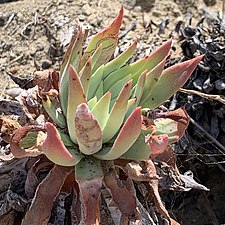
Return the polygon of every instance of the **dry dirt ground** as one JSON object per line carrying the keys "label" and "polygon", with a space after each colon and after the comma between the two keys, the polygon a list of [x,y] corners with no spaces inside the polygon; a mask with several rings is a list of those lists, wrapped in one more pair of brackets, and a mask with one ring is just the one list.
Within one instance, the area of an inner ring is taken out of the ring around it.
{"label": "dry dirt ground", "polygon": [[[5,97],[8,89],[16,87],[16,84],[10,81],[7,73],[11,73],[17,76],[27,77],[31,76],[37,66],[46,69],[52,66],[58,68],[60,64],[62,57],[74,26],[78,21],[84,25],[90,27],[90,35],[100,30],[110,22],[119,10],[122,1],[104,0],[59,0],[55,1],[39,0],[28,0],[12,1],[0,0],[0,75],[1,79],[0,86],[0,97]],[[186,25],[190,23],[195,24],[200,19],[203,12],[208,14],[213,17],[222,12],[222,1],[215,1],[215,5],[211,6],[214,1],[192,0],[124,0],[125,15],[121,31],[120,42],[121,48],[126,47],[134,38],[138,38],[139,42],[137,55],[144,55],[150,52],[158,45],[172,36],[174,42],[173,57],[179,60],[181,56],[181,50],[179,44],[179,36],[176,30],[176,25],[180,23]],[[181,224],[186,225],[194,224],[199,225],[212,225],[225,224],[224,200],[225,178],[224,172],[215,167],[210,172],[201,170],[198,174],[202,175],[201,182],[212,190],[210,193],[205,193],[194,191],[185,194],[177,193],[166,193],[164,200],[168,209]]]}

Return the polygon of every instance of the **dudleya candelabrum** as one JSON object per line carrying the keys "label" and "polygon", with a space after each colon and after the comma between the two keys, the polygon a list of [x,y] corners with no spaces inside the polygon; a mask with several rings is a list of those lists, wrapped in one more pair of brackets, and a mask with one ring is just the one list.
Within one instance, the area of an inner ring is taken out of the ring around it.
{"label": "dudleya candelabrum", "polygon": [[[123,18],[123,6],[111,25],[92,37],[84,51],[83,47],[86,37],[80,25],[72,38],[63,60],[58,77],[56,72],[48,81],[44,90],[40,91],[43,106],[53,122],[46,122],[44,126],[27,126],[17,130],[11,138],[11,150],[16,157],[33,156],[44,154],[56,164],[64,166],[75,166],[75,176],[83,198],[93,198],[93,195],[99,196],[104,174],[101,163],[103,161],[120,159],[141,161],[149,159],[150,155],[156,155],[163,152],[168,144],[175,142],[181,137],[187,125],[187,120],[182,122],[181,120],[188,117],[183,109],[179,109],[173,112],[153,114],[152,119],[146,118],[146,112],[153,110],[163,103],[177,91],[188,79],[203,56],[200,56],[164,69],[165,62],[170,52],[172,40],[169,40],[149,55],[129,65],[129,60],[135,51],[137,44],[137,39],[121,54],[113,59],[113,55],[118,41],[118,34]],[[89,202],[90,209],[98,200],[98,196],[95,201]],[[89,224],[88,218],[84,224]]]}

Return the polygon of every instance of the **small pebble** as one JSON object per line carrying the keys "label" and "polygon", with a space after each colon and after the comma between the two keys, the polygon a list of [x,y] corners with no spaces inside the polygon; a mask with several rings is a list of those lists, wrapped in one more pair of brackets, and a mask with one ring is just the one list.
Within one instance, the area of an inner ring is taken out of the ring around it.
{"label": "small pebble", "polygon": [[52,65],[52,61],[48,59],[43,60],[41,61],[41,65],[42,69],[49,69]]}

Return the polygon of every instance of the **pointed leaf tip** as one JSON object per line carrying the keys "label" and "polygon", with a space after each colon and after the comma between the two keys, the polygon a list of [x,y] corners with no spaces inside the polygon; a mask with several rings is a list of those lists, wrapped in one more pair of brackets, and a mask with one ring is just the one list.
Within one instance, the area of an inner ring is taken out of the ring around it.
{"label": "pointed leaf tip", "polygon": [[85,50],[79,66],[79,71],[82,69],[88,59],[95,51],[99,46],[101,43],[102,45],[102,51],[93,69],[95,71],[100,65],[105,64],[109,61],[115,50],[117,43],[119,30],[122,23],[123,16],[124,12],[123,7],[122,5],[119,13],[110,25],[95,35],[90,41],[86,49]]}
{"label": "pointed leaf tip", "polygon": [[197,66],[198,64],[204,56],[204,54],[193,59],[176,64],[164,70],[159,78],[152,91],[150,95],[146,100],[142,106],[145,107],[152,109],[156,108],[158,106],[164,102],[179,90],[179,88],[183,86],[189,78]]}

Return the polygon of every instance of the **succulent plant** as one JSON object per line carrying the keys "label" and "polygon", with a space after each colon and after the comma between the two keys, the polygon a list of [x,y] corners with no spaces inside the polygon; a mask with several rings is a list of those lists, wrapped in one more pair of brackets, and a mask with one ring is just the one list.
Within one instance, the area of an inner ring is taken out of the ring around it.
{"label": "succulent plant", "polygon": [[[149,55],[129,65],[129,60],[135,51],[137,44],[137,39],[121,54],[113,59],[113,55],[118,41],[118,34],[123,18],[123,6],[112,24],[91,38],[86,48],[84,48],[85,36],[80,25],[74,34],[63,59],[59,74],[55,72],[54,76],[50,76],[44,87],[40,91],[43,107],[51,119],[43,125],[31,125],[17,129],[12,136],[10,144],[12,152],[16,157],[33,156],[45,154],[48,159],[61,166],[75,166],[75,178],[79,187],[83,213],[81,224],[98,224],[99,219],[98,204],[102,184],[109,190],[122,213],[132,220],[137,215],[135,199],[127,187],[120,188],[115,183],[118,176],[115,166],[123,166],[119,160],[127,163],[134,162],[148,161],[151,157],[163,153],[168,145],[176,141],[183,135],[188,123],[188,117],[183,108],[172,112],[153,112],[156,108],[162,104],[177,91],[188,79],[203,56],[200,56],[164,69],[165,62],[170,53],[172,40],[169,40]],[[118,199],[117,195],[129,196],[129,201]],[[133,168],[130,163],[130,167],[122,167],[129,175]],[[130,177],[135,180],[135,175]]]}

